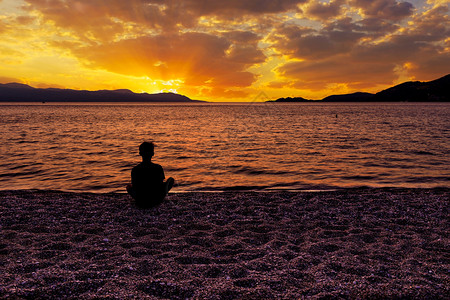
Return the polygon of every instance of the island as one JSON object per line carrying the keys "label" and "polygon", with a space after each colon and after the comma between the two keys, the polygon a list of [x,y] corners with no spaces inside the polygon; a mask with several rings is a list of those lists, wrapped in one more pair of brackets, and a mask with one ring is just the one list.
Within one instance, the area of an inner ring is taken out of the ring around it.
{"label": "island", "polygon": [[390,102],[450,102],[450,74],[447,75],[435,80],[426,82],[414,81],[406,82],[386,89],[374,94],[371,93],[359,92],[348,94],[334,95],[328,96],[320,100],[312,100],[301,97],[294,97],[280,98],[276,100],[271,100],[267,102],[296,102],[300,103],[311,102]]}

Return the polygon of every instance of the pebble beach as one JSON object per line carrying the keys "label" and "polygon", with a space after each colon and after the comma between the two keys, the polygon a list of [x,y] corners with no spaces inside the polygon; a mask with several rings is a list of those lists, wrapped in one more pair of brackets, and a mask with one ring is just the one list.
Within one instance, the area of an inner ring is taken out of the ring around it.
{"label": "pebble beach", "polygon": [[289,299],[327,298],[378,299],[384,298],[450,299],[449,189],[385,189],[347,189],[319,192],[263,192],[179,193],[170,194],[161,206],[148,210],[137,209],[128,195],[117,193],[104,194],[30,190],[0,192],[0,298],[13,299]]}

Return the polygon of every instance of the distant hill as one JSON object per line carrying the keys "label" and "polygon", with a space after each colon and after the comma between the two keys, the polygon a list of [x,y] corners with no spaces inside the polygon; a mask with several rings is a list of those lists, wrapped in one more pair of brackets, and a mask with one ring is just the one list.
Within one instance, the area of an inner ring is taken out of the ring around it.
{"label": "distant hill", "polygon": [[450,74],[438,79],[427,82],[421,82],[417,81],[413,82],[406,82],[384,90],[375,94],[375,101],[396,101],[419,102],[450,102]]}
{"label": "distant hill", "polygon": [[336,102],[450,102],[450,74],[432,81],[426,82],[415,81],[406,82],[384,90],[375,94],[360,92],[350,94],[334,95],[328,96],[320,100],[309,100],[301,97],[289,98],[280,98],[272,102],[302,102],[313,101]]}
{"label": "distant hill", "polygon": [[0,102],[194,102],[197,100],[192,100],[185,96],[172,93],[159,93],[155,94],[141,93],[133,93],[132,91],[124,89],[116,90],[103,90],[95,91],[79,90],[63,89],[49,88],[45,89],[35,88],[24,84],[14,83],[10,83],[6,84],[0,84]]}
{"label": "distant hill", "polygon": [[327,102],[358,102],[356,101],[366,102],[373,101],[375,95],[370,93],[358,92],[350,94],[334,95],[328,96],[322,99],[322,101]]}
{"label": "distant hill", "polygon": [[269,102],[305,102],[316,101],[314,100],[309,100],[301,97],[297,97],[291,98],[292,97],[288,97],[286,98],[280,98],[274,101],[266,101]]}

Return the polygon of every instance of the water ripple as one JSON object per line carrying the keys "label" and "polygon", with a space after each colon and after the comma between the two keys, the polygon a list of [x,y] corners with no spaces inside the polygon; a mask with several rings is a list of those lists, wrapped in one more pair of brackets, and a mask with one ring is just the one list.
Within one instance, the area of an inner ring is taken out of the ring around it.
{"label": "water ripple", "polygon": [[[90,105],[1,105],[0,133],[4,142],[0,148],[1,188],[11,189],[22,188],[41,188],[97,192],[124,191],[124,187],[130,179],[131,168],[141,161],[136,147],[144,140],[155,140],[156,145],[154,161],[163,166],[167,177],[172,176],[178,181],[174,191],[213,190],[267,190],[330,189],[342,187],[374,186],[425,187],[449,186],[450,167],[450,104],[379,104],[344,105],[340,104],[296,105],[272,105],[248,104],[224,105],[220,104],[182,105],[177,104],[117,106],[118,104]],[[337,113],[341,118],[329,118]]]}

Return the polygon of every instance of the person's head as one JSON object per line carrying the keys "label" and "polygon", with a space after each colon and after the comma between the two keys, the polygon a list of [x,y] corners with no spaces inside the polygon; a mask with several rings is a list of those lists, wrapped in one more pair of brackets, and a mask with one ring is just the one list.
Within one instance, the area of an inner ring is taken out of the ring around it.
{"label": "person's head", "polygon": [[153,142],[143,142],[139,147],[139,154],[144,158],[151,158],[154,154],[154,146],[155,146]]}

